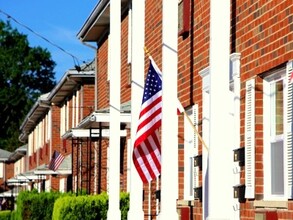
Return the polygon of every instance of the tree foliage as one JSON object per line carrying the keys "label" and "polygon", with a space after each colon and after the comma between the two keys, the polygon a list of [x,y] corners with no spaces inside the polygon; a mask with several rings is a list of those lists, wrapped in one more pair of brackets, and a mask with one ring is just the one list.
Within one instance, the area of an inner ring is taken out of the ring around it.
{"label": "tree foliage", "polygon": [[0,20],[0,148],[12,151],[21,145],[18,140],[19,134],[19,128],[24,118],[32,106],[39,96],[52,90],[56,83],[54,70],[55,62],[51,59],[51,55],[49,51],[40,47],[30,47],[27,36],[18,32],[17,30],[12,28],[9,22],[4,22]]}

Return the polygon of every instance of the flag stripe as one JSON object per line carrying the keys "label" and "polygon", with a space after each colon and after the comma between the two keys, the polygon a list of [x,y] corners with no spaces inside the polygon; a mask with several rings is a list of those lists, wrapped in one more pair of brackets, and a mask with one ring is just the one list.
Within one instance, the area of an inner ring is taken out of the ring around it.
{"label": "flag stripe", "polygon": [[54,152],[51,159],[49,166],[49,170],[50,169],[54,171],[56,171],[59,167],[63,161],[64,160],[64,156],[57,151],[54,151]]}
{"label": "flag stripe", "polygon": [[150,124],[137,132],[138,136],[135,142],[135,146],[139,145],[144,139],[153,133],[153,131],[151,131],[157,129],[161,127],[161,120],[157,118],[157,119],[150,122]]}
{"label": "flag stripe", "polygon": [[141,112],[140,113],[140,119],[143,119],[143,115],[145,117],[144,115],[148,112],[153,111],[153,109],[157,109],[162,105],[161,100],[162,102],[162,92],[158,92],[151,100],[147,101],[144,103],[143,103]]}

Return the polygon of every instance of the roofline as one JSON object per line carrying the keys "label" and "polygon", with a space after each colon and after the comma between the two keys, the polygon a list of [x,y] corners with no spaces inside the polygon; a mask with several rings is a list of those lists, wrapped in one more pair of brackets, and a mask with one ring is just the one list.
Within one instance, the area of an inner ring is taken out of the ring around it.
{"label": "roofline", "polygon": [[23,122],[20,127],[20,130],[22,130],[25,125],[29,120],[31,116],[32,114],[33,116],[33,114],[37,108],[37,107],[42,106],[49,108],[50,106],[50,100],[49,102],[48,97],[44,98],[42,98],[41,95],[32,107],[29,112],[26,116],[24,120],[23,121]]}
{"label": "roofline", "polygon": [[[19,140],[22,142],[26,142],[27,136],[28,134],[23,131],[24,128],[30,119],[37,109],[37,108],[41,106],[41,107],[50,108],[52,104],[54,104],[52,100],[58,92],[66,82],[68,80],[74,80],[75,76],[77,78],[94,78],[95,76],[95,70],[86,70],[78,71],[75,69],[69,69],[69,70],[65,72],[65,73],[59,82],[51,91],[46,97],[40,96],[28,113],[23,121],[23,122],[20,127],[21,132],[19,136]],[[45,115],[45,110],[44,113]]]}
{"label": "roofline", "polygon": [[95,23],[100,17],[103,13],[104,10],[109,6],[110,2],[109,0],[100,0],[95,7],[85,22],[80,30],[77,35],[78,39],[82,42],[84,41],[84,38],[85,36]]}
{"label": "roofline", "polygon": [[72,79],[76,77],[80,78],[80,77],[84,78],[89,77],[93,77],[95,72],[96,71],[79,71],[71,69],[65,73],[59,82],[53,89],[50,93],[48,97],[48,99],[52,104],[52,99],[64,84],[67,80]]}

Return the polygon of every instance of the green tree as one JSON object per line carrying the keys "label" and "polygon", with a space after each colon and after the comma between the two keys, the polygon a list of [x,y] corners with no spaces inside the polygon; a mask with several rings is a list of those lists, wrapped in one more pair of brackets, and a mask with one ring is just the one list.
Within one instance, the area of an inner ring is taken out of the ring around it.
{"label": "green tree", "polygon": [[27,114],[32,106],[40,95],[48,92],[52,90],[56,83],[55,78],[54,68],[56,64],[51,58],[51,55],[49,51],[40,47],[30,47],[26,35],[20,33],[15,29],[12,28],[9,22],[4,22],[0,20],[0,148],[12,151],[21,145],[18,139],[19,135],[19,128],[24,118]]}

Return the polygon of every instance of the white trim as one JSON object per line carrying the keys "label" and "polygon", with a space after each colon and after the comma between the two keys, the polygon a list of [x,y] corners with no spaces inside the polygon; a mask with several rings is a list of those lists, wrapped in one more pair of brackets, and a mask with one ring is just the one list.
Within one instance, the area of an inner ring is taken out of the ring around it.
{"label": "white trim", "polygon": [[[285,68],[281,68],[276,71],[271,73],[268,77],[263,80],[263,105],[264,113],[263,111],[264,127],[264,138],[263,136],[264,142],[263,156],[264,164],[264,200],[278,201],[283,200],[287,200],[287,196],[285,196],[287,193],[287,174],[286,170],[287,164],[287,160],[285,159],[287,154],[286,133],[287,128],[286,119],[287,94],[287,84],[285,76]],[[272,195],[271,190],[272,192],[272,186],[271,181],[272,177],[271,174],[272,173],[271,168],[272,161],[271,156],[272,152],[271,151],[271,147],[272,143],[276,143],[280,141],[284,142],[283,143],[283,155],[284,159],[283,163],[284,179],[284,195]],[[275,135],[272,139],[271,130],[271,110],[272,112],[271,99],[272,95],[271,84],[277,81],[281,81],[283,85],[283,110],[284,108],[283,117],[283,134],[279,135]]]}

